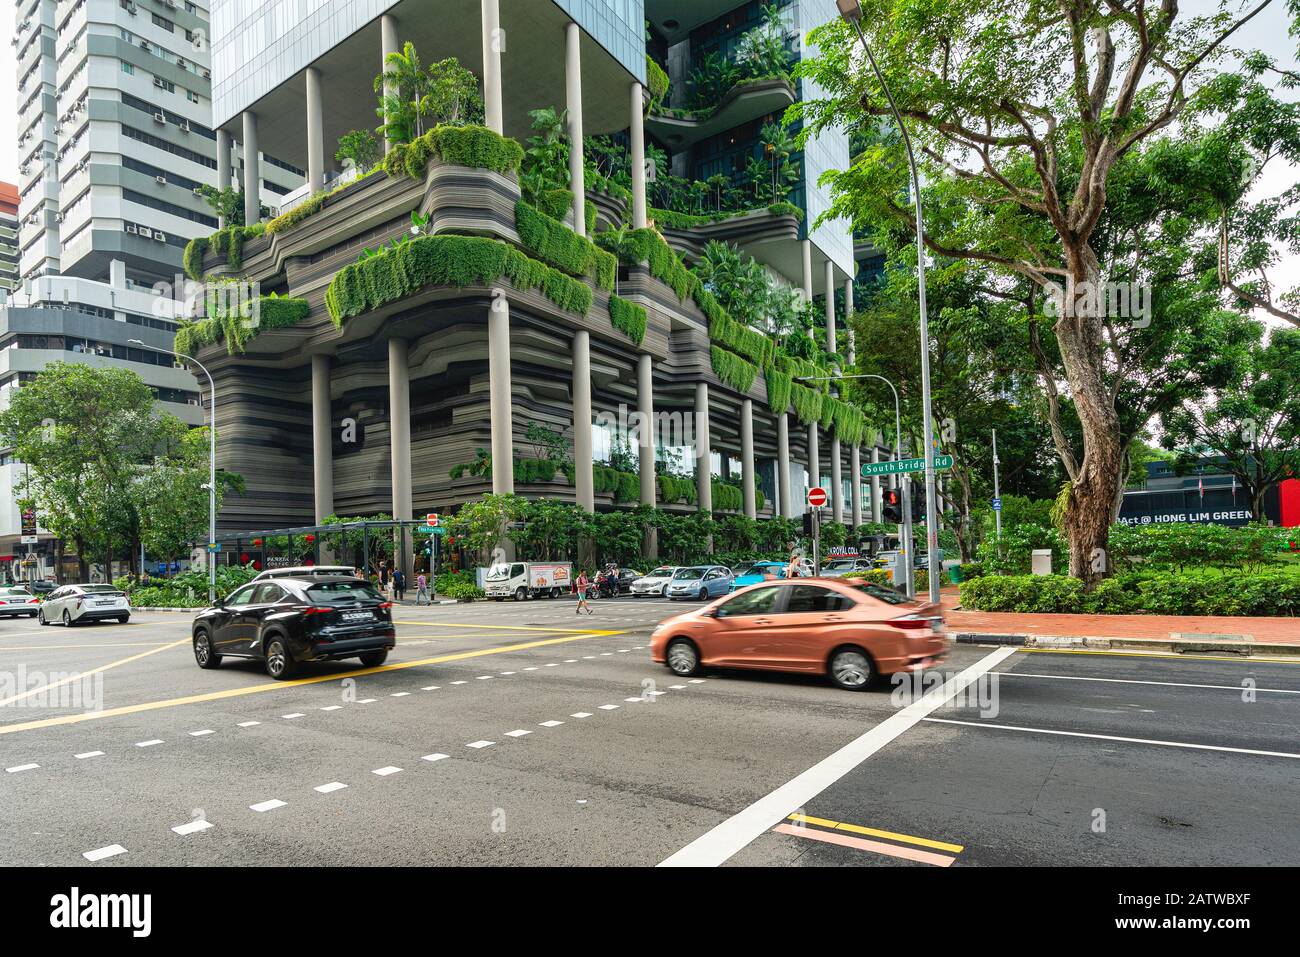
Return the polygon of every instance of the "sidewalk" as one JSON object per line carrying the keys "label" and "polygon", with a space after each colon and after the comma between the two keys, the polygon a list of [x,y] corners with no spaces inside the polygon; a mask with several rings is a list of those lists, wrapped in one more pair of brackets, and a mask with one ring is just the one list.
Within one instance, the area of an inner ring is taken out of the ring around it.
{"label": "sidewalk", "polygon": [[1163,650],[1213,650],[1250,651],[1252,645],[1271,646],[1260,650],[1300,654],[1300,618],[1073,614],[1030,614],[954,610],[958,600],[957,588],[943,588],[941,598],[949,631],[959,640],[1003,638],[1023,639],[1023,643],[1045,645],[1114,646],[1155,647],[1154,642]]}

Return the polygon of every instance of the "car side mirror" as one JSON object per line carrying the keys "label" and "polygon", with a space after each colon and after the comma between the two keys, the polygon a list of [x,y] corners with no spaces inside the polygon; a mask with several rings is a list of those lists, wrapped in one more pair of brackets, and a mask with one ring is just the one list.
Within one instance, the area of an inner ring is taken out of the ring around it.
{"label": "car side mirror", "polygon": [[213,606],[217,608],[223,608],[225,604],[224,597],[217,595],[214,600]]}

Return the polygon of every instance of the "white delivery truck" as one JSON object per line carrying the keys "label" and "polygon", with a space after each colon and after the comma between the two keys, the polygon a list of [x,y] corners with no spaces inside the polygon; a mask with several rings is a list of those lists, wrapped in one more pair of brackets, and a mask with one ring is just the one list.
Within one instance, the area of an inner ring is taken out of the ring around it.
{"label": "white delivery truck", "polygon": [[513,562],[496,564],[489,568],[484,581],[485,596],[498,601],[511,597],[517,601],[542,597],[558,597],[569,592],[573,581],[571,564],[560,562]]}

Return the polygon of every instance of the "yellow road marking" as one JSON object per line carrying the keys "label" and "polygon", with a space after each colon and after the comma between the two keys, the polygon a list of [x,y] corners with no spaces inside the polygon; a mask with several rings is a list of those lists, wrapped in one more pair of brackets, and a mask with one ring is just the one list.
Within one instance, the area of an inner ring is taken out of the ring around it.
{"label": "yellow road marking", "polygon": [[613,636],[626,633],[622,631],[600,631],[477,650],[359,669],[342,674],[323,675],[242,687],[120,707],[96,712],[62,716],[0,726],[0,735],[167,708],[188,704],[207,702],[257,693],[340,680],[419,666],[524,650],[596,637]]}
{"label": "yellow road marking", "polygon": [[917,837],[889,831],[871,828],[804,815],[796,812],[787,816],[789,820],[820,826],[841,831],[884,838],[906,843],[959,853],[964,850],[964,846]]}
{"label": "yellow road marking", "polygon": [[568,628],[553,628],[530,626],[519,626],[457,623],[445,622],[423,622],[400,620],[394,619],[395,624],[411,625],[427,627],[486,629],[494,629],[506,631],[525,631],[570,634],[613,634],[622,632],[605,632],[597,630]]}
{"label": "yellow road marking", "polygon": [[1076,649],[1018,648],[1019,652],[1028,653],[1092,655],[1142,657],[1181,661],[1230,661],[1248,663],[1263,663],[1300,664],[1300,659],[1294,659],[1253,656],[1213,656],[1194,654],[1141,652]]}
{"label": "yellow road marking", "polygon": [[149,651],[140,653],[82,672],[70,676],[18,694],[0,701],[1,707],[39,693],[120,666],[177,646],[188,642],[192,639],[188,637],[183,639],[156,647]]}
{"label": "yellow road marking", "polygon": [[58,644],[23,646],[0,645],[0,652],[21,650],[26,651],[37,651],[49,649],[73,649],[119,647],[142,647],[159,646],[165,644],[173,645],[176,643],[158,642],[119,642],[121,643]]}

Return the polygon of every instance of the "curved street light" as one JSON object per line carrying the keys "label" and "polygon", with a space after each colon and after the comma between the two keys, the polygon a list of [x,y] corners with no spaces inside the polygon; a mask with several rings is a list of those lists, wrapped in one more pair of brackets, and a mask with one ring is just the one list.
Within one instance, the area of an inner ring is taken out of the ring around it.
{"label": "curved street light", "polygon": [[215,542],[216,495],[215,490],[215,451],[216,447],[215,426],[215,384],[209,371],[197,359],[161,347],[149,345],[138,339],[129,339],[128,342],[146,348],[171,354],[183,362],[188,361],[199,367],[208,378],[210,389],[210,447],[209,480],[207,487],[209,494],[209,533],[207,555],[207,562],[209,573],[209,604],[215,602],[216,592],[216,559],[211,547]]}
{"label": "curved street light", "polygon": [[856,32],[871,68],[882,88],[898,126],[906,149],[915,211],[921,356],[926,502],[926,517],[929,584],[929,601],[939,603],[939,575],[941,568],[938,558],[937,508],[934,457],[928,326],[925,281],[925,260],[920,183],[910,137],[887,84],[862,31],[861,22],[863,14],[859,0],[836,0],[839,14]]}

